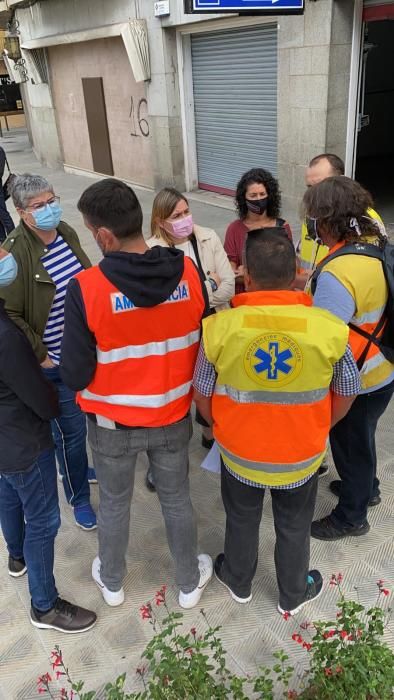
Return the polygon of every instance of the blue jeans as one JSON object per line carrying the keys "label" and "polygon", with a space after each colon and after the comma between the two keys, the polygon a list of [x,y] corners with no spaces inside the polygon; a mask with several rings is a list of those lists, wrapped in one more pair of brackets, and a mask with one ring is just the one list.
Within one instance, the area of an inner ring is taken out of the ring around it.
{"label": "blue jeans", "polygon": [[60,411],[60,416],[51,422],[52,432],[55,443],[57,460],[62,478],[66,499],[72,507],[85,505],[90,502],[90,489],[88,481],[88,461],[86,447],[86,418],[75,401],[75,393],[62,382],[58,366],[53,368],[44,368],[43,373],[55,386],[58,392]]}
{"label": "blue jeans", "polygon": [[58,596],[53,573],[54,557],[54,541],[60,525],[60,517],[57,487],[57,475],[54,449],[44,451],[28,471],[0,475],[0,522],[9,553],[14,558],[19,559],[24,558],[27,566],[29,588],[33,606],[41,611],[47,611],[53,607]]}

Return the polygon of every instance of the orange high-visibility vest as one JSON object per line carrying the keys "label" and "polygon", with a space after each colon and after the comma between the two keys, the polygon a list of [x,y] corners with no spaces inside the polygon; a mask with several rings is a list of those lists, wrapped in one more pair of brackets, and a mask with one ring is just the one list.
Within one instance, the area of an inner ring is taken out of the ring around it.
{"label": "orange high-visibility vest", "polygon": [[124,425],[143,427],[158,427],[176,422],[184,418],[190,409],[192,397],[192,378],[199,345],[201,320],[205,306],[199,274],[192,261],[185,256],[183,276],[176,288],[165,302],[152,307],[137,307],[109,281],[97,265],[76,275],[84,302],[88,327],[94,335],[97,343],[97,367],[93,380],[87,388],[78,394],[77,401],[83,411],[93,413]]}
{"label": "orange high-visibility vest", "polygon": [[327,311],[311,307],[312,299],[302,292],[284,291],[257,291],[237,295],[232,299],[233,309],[205,319],[203,325],[203,342],[207,358],[215,367],[217,379],[212,399],[213,431],[224,462],[234,473],[251,481],[271,486],[289,485],[312,475],[319,467],[325,454],[331,419],[331,400],[330,387],[334,365],[345,352],[349,332],[345,323]]}

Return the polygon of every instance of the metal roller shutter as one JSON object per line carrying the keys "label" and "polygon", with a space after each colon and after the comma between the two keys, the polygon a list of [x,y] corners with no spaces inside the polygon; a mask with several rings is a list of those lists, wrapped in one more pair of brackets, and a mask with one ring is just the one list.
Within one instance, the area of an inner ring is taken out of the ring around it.
{"label": "metal roller shutter", "polygon": [[275,174],[277,162],[277,24],[226,31],[213,32],[202,35],[192,35],[191,43],[198,170],[199,187],[229,194],[234,192],[238,180],[242,173],[253,167],[265,167]]}

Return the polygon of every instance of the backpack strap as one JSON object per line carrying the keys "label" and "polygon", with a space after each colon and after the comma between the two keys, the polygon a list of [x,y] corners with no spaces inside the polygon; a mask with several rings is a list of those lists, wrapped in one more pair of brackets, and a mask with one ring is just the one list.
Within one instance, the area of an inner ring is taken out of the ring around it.
{"label": "backpack strap", "polygon": [[327,255],[317,266],[311,278],[311,290],[313,295],[315,292],[318,278],[326,265],[332,260],[338,257],[346,255],[358,255],[375,258],[383,262],[384,258],[383,251],[374,244],[366,243],[354,243],[343,247],[342,247],[332,253]]}
{"label": "backpack strap", "polygon": [[[347,255],[360,255],[378,259],[383,263],[384,259],[383,251],[374,244],[360,242],[348,245],[341,248],[330,254],[323,259],[316,268],[311,278],[311,290],[313,295],[315,292],[318,278],[327,263],[340,256]],[[390,293],[385,308],[379,321],[372,334],[368,333],[351,322],[348,324],[351,329],[368,340],[368,341],[362,353],[356,363],[360,372],[362,368],[372,344],[379,346],[379,342],[378,337],[386,322],[387,318],[387,313],[390,297]]]}

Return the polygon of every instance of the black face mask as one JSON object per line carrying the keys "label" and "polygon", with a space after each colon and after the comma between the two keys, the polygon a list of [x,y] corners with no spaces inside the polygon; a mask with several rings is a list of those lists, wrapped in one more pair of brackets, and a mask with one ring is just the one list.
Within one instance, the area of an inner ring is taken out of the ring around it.
{"label": "black face mask", "polygon": [[250,200],[246,199],[246,204],[248,209],[253,213],[261,215],[262,214],[266,211],[268,203],[268,197],[263,198],[255,200]]}
{"label": "black face mask", "polygon": [[308,238],[313,240],[315,241],[319,241],[321,240],[318,232],[317,223],[317,219],[313,217],[310,217],[306,216],[305,219],[306,226],[307,230],[307,234]]}

